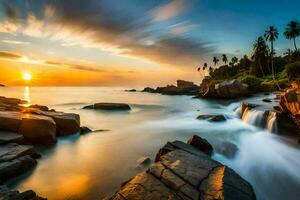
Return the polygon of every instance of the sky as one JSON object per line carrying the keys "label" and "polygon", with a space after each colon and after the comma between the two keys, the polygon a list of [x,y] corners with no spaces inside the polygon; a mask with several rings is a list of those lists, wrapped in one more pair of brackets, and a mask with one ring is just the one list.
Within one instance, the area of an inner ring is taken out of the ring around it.
{"label": "sky", "polygon": [[[196,69],[206,61],[212,66],[212,56],[219,56],[224,53],[230,57],[235,56],[251,55],[253,43],[257,37],[262,35],[269,25],[276,26],[280,34],[275,44],[275,51],[279,54],[292,47],[292,41],[286,40],[283,35],[286,24],[292,20],[300,21],[300,0],[159,0],[33,0],[0,0],[0,83],[8,85],[65,86],[156,86],[175,83],[176,79],[192,80],[198,84],[201,80],[203,74],[198,73]],[[33,76],[30,83],[24,81],[22,77],[24,73],[29,73]]]}

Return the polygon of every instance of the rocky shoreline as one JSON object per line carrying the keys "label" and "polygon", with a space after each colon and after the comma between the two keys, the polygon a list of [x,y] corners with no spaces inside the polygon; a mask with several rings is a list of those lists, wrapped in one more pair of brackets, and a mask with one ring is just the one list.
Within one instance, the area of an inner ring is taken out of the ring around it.
{"label": "rocky shoreline", "polygon": [[155,199],[203,199],[252,200],[256,199],[252,186],[232,169],[212,159],[210,156],[213,150],[212,146],[204,139],[194,135],[188,142],[188,144],[180,141],[169,142],[157,152],[155,163],[150,166],[147,170],[138,174],[126,182],[122,184],[121,189],[112,196],[106,199],[115,200],[133,200],[142,199],[146,200]]}
{"label": "rocky shoreline", "polygon": [[32,105],[28,106],[26,101],[20,99],[12,98],[0,97],[0,199],[29,200],[44,199],[31,190],[23,192],[12,191],[4,185],[7,181],[33,169],[37,163],[37,159],[41,157],[33,145],[52,145],[56,143],[58,137],[87,131],[86,127],[80,127],[80,118],[79,114],[58,112],[54,110],[50,110],[47,106],[37,105]]}

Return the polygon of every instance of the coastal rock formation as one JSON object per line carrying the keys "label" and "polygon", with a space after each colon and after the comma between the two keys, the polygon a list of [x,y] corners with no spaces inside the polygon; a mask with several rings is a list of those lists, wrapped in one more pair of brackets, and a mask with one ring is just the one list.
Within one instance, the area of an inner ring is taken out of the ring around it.
{"label": "coastal rock formation", "polygon": [[222,115],[200,115],[196,118],[199,120],[207,120],[213,122],[219,122],[226,121],[226,118]]}
{"label": "coastal rock formation", "polygon": [[141,91],[143,92],[156,93],[159,93],[165,95],[198,95],[199,93],[199,89],[200,87],[192,82],[181,80],[177,80],[177,86],[173,85],[168,85],[164,87],[158,87],[155,89],[149,87],[143,88],[145,89]]}
{"label": "coastal rock formation", "polygon": [[13,132],[18,132],[19,128],[21,124],[22,118],[21,119],[21,114],[20,112],[10,111],[0,111],[0,130],[8,131]]}
{"label": "coastal rock formation", "polygon": [[230,99],[246,97],[251,95],[251,93],[248,87],[248,85],[234,79],[232,80],[220,82],[214,81],[212,81],[210,77],[206,77],[202,82],[200,86],[200,97],[209,98],[213,98]]}
{"label": "coastal rock formation", "polygon": [[116,200],[135,200],[142,199],[146,200],[155,199],[176,199],[180,200],[185,199],[208,199],[247,200],[255,200],[256,198],[251,185],[230,168],[212,159],[206,154],[194,147],[182,142],[176,141],[171,143],[167,143],[158,153],[156,163],[152,164],[148,170],[139,174],[123,184],[120,190],[112,197],[109,199]]}
{"label": "coastal rock formation", "polygon": [[124,103],[96,103],[93,105],[89,105],[82,108],[85,109],[94,109],[99,110],[97,109],[102,110],[129,110],[131,109],[129,105]]}

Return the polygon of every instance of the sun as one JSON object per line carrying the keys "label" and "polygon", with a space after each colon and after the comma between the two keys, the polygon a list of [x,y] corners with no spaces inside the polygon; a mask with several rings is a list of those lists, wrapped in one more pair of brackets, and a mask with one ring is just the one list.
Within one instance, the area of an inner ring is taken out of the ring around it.
{"label": "sun", "polygon": [[30,81],[32,79],[32,75],[29,73],[27,72],[23,74],[23,79],[26,81]]}

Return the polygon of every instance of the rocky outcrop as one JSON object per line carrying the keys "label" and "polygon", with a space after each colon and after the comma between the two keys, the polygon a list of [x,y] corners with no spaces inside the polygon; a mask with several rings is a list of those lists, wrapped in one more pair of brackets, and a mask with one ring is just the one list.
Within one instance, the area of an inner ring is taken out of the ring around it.
{"label": "rocky outcrop", "polygon": [[211,78],[210,77],[206,77],[202,82],[200,86],[200,97],[209,98],[231,99],[246,97],[251,95],[251,93],[248,87],[248,85],[241,82],[237,80],[232,80],[220,82],[211,80]]}
{"label": "rocky outcrop", "polygon": [[226,118],[222,115],[200,115],[196,118],[199,120],[207,120],[213,122],[219,122],[226,121]]}
{"label": "rocky outcrop", "polygon": [[129,110],[131,109],[129,105],[124,103],[95,103],[94,105],[90,105],[83,107],[83,109],[87,109],[104,110]]}
{"label": "rocky outcrop", "polygon": [[230,142],[221,140],[216,140],[212,142],[212,146],[213,146],[215,152],[222,155],[227,158],[234,158],[238,151],[238,146]]}
{"label": "rocky outcrop", "polygon": [[156,93],[159,93],[165,95],[198,95],[199,93],[199,89],[200,87],[192,82],[181,80],[177,80],[177,85],[168,85],[164,87],[158,87],[155,89],[149,87],[143,88],[145,89],[141,91],[143,92]]}
{"label": "rocky outcrop", "polygon": [[34,191],[30,190],[24,191],[25,192],[20,192],[15,190],[11,190],[7,187],[4,185],[0,185],[0,199],[3,200],[45,200],[47,199],[38,196]]}
{"label": "rocky outcrop", "polygon": [[136,200],[141,199],[145,200],[160,199],[176,199],[180,200],[185,199],[190,199],[194,200],[203,199],[247,200],[255,200],[256,198],[251,185],[230,168],[210,158],[209,156],[193,146],[178,141],[174,141],[176,142],[168,143],[161,149],[157,155],[156,163],[152,164],[148,170],[139,174],[123,184],[120,190],[112,197],[109,199],[116,200]]}
{"label": "rocky outcrop", "polygon": [[19,128],[21,124],[22,118],[22,114],[20,112],[10,111],[0,111],[0,130],[8,131],[13,132],[18,132]]}

